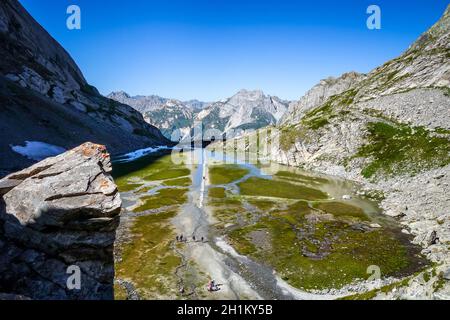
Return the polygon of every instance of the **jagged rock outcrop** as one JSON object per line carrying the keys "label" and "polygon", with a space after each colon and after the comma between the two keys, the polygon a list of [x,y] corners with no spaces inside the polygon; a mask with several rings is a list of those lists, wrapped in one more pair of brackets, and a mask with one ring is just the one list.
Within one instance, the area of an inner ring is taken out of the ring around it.
{"label": "jagged rock outcrop", "polygon": [[127,93],[123,91],[111,92],[107,97],[116,101],[129,105],[139,112],[143,114],[153,111],[162,107],[169,99],[157,96],[158,95],[142,96],[131,96]]}
{"label": "jagged rock outcrop", "polygon": [[28,13],[17,0],[0,1],[0,77],[0,155],[0,177],[5,172],[17,171],[35,162],[26,157],[14,152],[10,146],[22,145],[27,141],[38,141],[70,149],[86,141],[92,141],[106,145],[111,153],[121,153],[156,145],[167,145],[168,142],[156,128],[145,122],[141,114],[131,107],[101,96],[96,89],[88,84],[78,67],[70,56]]}
{"label": "jagged rock outcrop", "polygon": [[[113,248],[121,207],[121,200],[116,186],[110,175],[112,169],[109,155],[104,146],[91,143],[86,143],[74,149],[53,158],[49,158],[22,171],[11,174],[0,181],[0,292],[3,297],[26,297],[34,299],[113,299],[114,268],[113,263]],[[72,290],[67,287],[67,279],[73,273],[68,273],[69,266],[77,266],[81,272],[81,288]]]}
{"label": "jagged rock outcrop", "polygon": [[118,102],[128,104],[138,111],[143,114],[145,120],[150,124],[156,127],[169,139],[177,141],[184,136],[189,133],[193,125],[195,115],[208,104],[196,100],[192,100],[185,102],[179,100],[163,98],[155,95],[147,96],[135,96],[133,97],[122,91],[110,93],[108,97]]}
{"label": "jagged rock outcrop", "polygon": [[204,131],[211,129],[216,130],[229,138],[242,134],[241,130],[252,130],[275,124],[279,121],[286,111],[290,102],[282,100],[277,97],[266,95],[261,90],[256,90],[250,91],[241,89],[238,93],[226,100],[213,103],[196,115],[195,122],[201,123]]}
{"label": "jagged rock outcrop", "polygon": [[363,79],[364,79],[365,75],[354,72],[348,72],[337,78],[330,77],[321,81],[311,89],[299,100],[291,103],[287,111],[278,123],[281,125],[294,124],[298,122],[309,110],[322,104],[332,96],[335,95],[340,94],[352,88]]}
{"label": "jagged rock outcrop", "polygon": [[150,113],[156,110],[164,108],[167,102],[171,101],[173,103],[180,105],[180,107],[190,109],[195,112],[203,109],[211,103],[199,101],[195,99],[187,101],[182,101],[175,99],[164,98],[156,95],[143,96],[141,95],[135,96],[131,96],[127,93],[123,91],[111,92],[107,97],[116,101],[129,105],[135,109],[143,114]]}

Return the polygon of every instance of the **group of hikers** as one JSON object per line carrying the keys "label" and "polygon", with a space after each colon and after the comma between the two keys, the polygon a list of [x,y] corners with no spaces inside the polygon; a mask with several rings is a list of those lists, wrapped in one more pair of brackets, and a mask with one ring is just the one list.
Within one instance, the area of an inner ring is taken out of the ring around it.
{"label": "group of hikers", "polygon": [[[215,280],[210,280],[208,283],[207,287],[207,291],[212,292],[216,292],[221,290],[220,287],[221,285],[216,283]],[[180,294],[183,295],[186,293],[184,286],[182,286],[179,291]]]}
{"label": "group of hikers", "polygon": [[[179,242],[187,242],[188,240],[188,238],[182,235],[177,235],[176,237],[176,241]],[[195,235],[194,236],[193,234],[192,239],[195,243],[196,241],[197,243],[197,239]],[[205,238],[202,236],[199,241],[203,243],[204,241],[205,243]]]}
{"label": "group of hikers", "polygon": [[[221,290],[220,287],[221,286],[214,281],[216,280],[211,280],[208,282],[207,289],[210,292],[216,292]],[[181,234],[176,236],[176,241],[179,242],[187,242],[188,240],[188,238]],[[194,242],[201,241],[202,243],[206,240],[203,236],[198,240],[194,234],[192,237],[192,239]],[[186,288],[182,287],[180,289],[180,294],[184,295],[185,293],[185,289]]]}
{"label": "group of hikers", "polygon": [[207,289],[210,292],[215,292],[220,290],[220,286],[217,284],[216,284],[215,280],[211,280],[208,282]]}

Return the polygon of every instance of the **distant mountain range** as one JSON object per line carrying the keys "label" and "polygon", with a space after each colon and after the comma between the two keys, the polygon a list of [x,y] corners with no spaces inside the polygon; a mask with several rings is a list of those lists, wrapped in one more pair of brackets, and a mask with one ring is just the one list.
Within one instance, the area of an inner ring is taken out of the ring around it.
{"label": "distant mountain range", "polygon": [[229,137],[233,137],[239,134],[240,130],[258,129],[270,125],[274,125],[279,122],[289,107],[289,102],[273,96],[266,95],[260,90],[249,91],[242,90],[226,100],[209,103],[196,100],[185,101],[163,98],[155,95],[147,96],[131,96],[122,91],[110,93],[108,97],[121,103],[129,105],[143,114],[145,120],[160,129],[165,136],[174,140],[189,136],[193,137],[192,129],[196,123],[202,123],[203,130],[213,129]]}

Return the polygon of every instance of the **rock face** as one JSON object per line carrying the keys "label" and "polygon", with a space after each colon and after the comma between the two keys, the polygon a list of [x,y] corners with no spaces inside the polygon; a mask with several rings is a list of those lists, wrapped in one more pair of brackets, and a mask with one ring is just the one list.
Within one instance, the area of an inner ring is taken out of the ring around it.
{"label": "rock face", "polygon": [[213,129],[225,134],[229,137],[233,137],[239,134],[238,130],[247,130],[258,129],[270,125],[276,124],[281,118],[287,110],[289,102],[282,100],[277,97],[268,96],[259,90],[250,91],[246,90],[242,90],[227,100],[214,103],[199,113],[196,117],[196,121],[202,122],[204,130]]}
{"label": "rock face", "polygon": [[16,153],[11,149],[11,145],[22,145],[27,141],[37,141],[70,149],[86,141],[92,141],[106,145],[111,153],[120,153],[157,145],[167,145],[168,142],[156,128],[145,122],[141,114],[128,106],[101,96],[96,89],[87,83],[78,67],[70,56],[26,11],[17,0],[0,1],[0,77],[0,103],[2,107],[0,115],[0,174],[20,170],[34,162]]}
{"label": "rock face", "polygon": [[[104,146],[90,143],[86,143],[54,158],[49,158],[22,171],[9,175],[0,181],[0,293],[37,299],[113,299],[114,268],[113,263],[113,247],[121,206],[121,201],[117,188],[110,175],[111,169],[110,157]],[[81,274],[80,289],[69,290],[67,282],[73,271],[68,267],[79,268]]]}
{"label": "rock face", "polygon": [[299,101],[293,102],[289,105],[289,108],[282,118],[280,119],[279,124],[281,125],[296,124],[309,110],[322,104],[329,98],[334,95],[340,94],[352,88],[366,76],[355,72],[348,72],[337,78],[330,77],[321,81],[304,95]]}

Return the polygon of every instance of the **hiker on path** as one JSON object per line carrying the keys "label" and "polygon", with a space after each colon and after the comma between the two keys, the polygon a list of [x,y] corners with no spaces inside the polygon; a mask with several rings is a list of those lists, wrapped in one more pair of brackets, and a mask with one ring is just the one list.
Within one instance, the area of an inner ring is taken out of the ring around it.
{"label": "hiker on path", "polygon": [[213,291],[213,281],[211,280],[208,282],[207,289],[210,293],[211,292]]}

